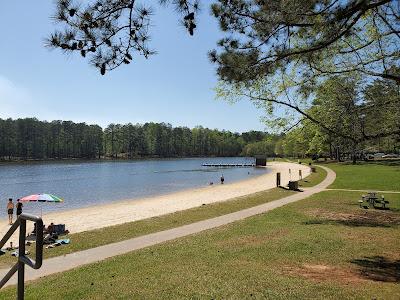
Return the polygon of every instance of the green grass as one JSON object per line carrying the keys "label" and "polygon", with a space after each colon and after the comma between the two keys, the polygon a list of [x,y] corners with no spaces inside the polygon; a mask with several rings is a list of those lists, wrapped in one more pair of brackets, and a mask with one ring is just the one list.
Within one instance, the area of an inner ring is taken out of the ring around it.
{"label": "green grass", "polygon": [[[138,299],[250,299],[254,298],[289,299],[400,299],[400,279],[397,273],[400,263],[400,194],[390,194],[392,211],[370,210],[359,209],[357,201],[361,193],[329,191],[248,219],[202,233],[144,249],[59,274],[53,275],[27,284],[26,299]],[[0,299],[15,299],[15,286],[0,292]],[[327,268],[324,272],[314,266]]]}
{"label": "green grass", "polygon": [[[382,161],[358,162],[354,166],[351,162],[339,163],[325,163],[322,161],[317,163],[325,165],[335,171],[337,176],[336,181],[328,188],[347,189],[382,190],[393,191],[400,191],[400,160],[380,160]],[[299,159],[304,164],[308,164],[312,159]],[[291,162],[297,162],[297,159],[292,158]],[[308,186],[303,184],[303,187]]]}
{"label": "green grass", "polygon": [[325,178],[327,174],[327,172],[322,168],[318,166],[313,166],[316,168],[316,172],[311,174],[302,180],[299,181],[299,186],[302,187],[311,187],[316,185],[322,182]]}
{"label": "green grass", "polygon": [[[48,258],[62,255],[128,239],[143,235],[168,229],[230,213],[271,201],[290,195],[292,192],[276,188],[271,190],[250,195],[223,202],[216,203],[174,213],[142,220],[80,233],[71,234],[67,237],[71,239],[71,244],[58,247],[51,249],[44,249],[44,258]],[[15,264],[17,259],[8,253],[0,257],[0,267],[7,267]],[[31,256],[34,257],[34,244],[26,249],[31,251]]]}
{"label": "green grass", "polygon": [[328,188],[353,189],[382,190],[395,191],[400,191],[400,165],[395,163],[380,163],[373,162],[369,163],[360,163],[355,165],[343,163],[339,164],[335,163],[326,165],[337,173],[336,181]]}

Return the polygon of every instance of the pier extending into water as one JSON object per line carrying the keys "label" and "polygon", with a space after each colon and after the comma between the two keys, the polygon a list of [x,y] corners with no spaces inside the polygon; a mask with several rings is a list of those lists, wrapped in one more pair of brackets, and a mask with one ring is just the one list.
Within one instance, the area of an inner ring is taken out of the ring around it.
{"label": "pier extending into water", "polygon": [[231,164],[233,163],[227,164],[222,164],[224,163],[216,164],[211,164],[205,163],[201,165],[204,167],[252,167],[257,166],[253,163],[243,163]]}
{"label": "pier extending into water", "polygon": [[265,157],[261,156],[256,156],[253,163],[203,163],[202,166],[205,167],[251,167],[266,166],[267,159]]}

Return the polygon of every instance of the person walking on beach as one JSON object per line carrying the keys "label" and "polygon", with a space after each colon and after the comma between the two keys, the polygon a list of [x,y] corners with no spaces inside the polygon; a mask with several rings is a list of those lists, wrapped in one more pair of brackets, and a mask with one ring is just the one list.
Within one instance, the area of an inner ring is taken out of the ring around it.
{"label": "person walking on beach", "polygon": [[223,183],[224,185],[224,178],[223,173],[220,179],[222,185]]}
{"label": "person walking on beach", "polygon": [[12,198],[9,198],[7,205],[7,210],[9,222],[9,225],[12,225],[13,218],[14,204],[12,201]]}
{"label": "person walking on beach", "polygon": [[22,214],[22,209],[23,205],[20,201],[20,199],[17,200],[16,208],[16,212],[17,218]]}

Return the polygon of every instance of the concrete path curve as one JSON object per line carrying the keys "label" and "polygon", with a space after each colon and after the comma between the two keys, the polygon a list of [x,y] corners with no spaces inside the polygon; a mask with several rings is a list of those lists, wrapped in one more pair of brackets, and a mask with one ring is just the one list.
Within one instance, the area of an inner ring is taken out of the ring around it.
{"label": "concrete path curve", "polygon": [[[115,256],[123,254],[161,243],[201,232],[210,229],[225,225],[253,216],[268,212],[274,209],[306,198],[314,194],[321,192],[334,182],[336,175],[331,169],[322,166],[327,172],[327,177],[319,184],[311,188],[307,188],[304,192],[300,192],[284,198],[232,213],[171,229],[150,234],[115,243],[102,246],[57,257],[51,258],[45,260],[41,269],[37,270],[26,268],[25,275],[26,281],[33,280],[56,273],[63,272],[84,265],[97,262]],[[18,276],[14,275],[5,286],[16,284]],[[4,277],[9,269],[0,270],[0,278]]]}

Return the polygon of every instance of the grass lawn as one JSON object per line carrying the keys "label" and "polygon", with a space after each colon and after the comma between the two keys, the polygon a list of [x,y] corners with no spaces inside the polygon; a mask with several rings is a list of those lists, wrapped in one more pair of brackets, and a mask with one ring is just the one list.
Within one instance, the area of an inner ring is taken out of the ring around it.
{"label": "grass lawn", "polygon": [[[271,212],[192,236],[169,242],[141,250],[38,280],[26,286],[26,299],[144,299],[225,299],[229,298],[242,299],[260,298],[284,299],[400,299],[400,293],[400,194],[390,194],[392,211],[359,209],[357,201],[361,193],[352,192],[327,191],[298,202],[276,209]],[[15,286],[0,292],[0,299],[15,299]]]}
{"label": "grass lawn", "polygon": [[[282,198],[295,192],[292,192],[276,188],[271,190],[250,195],[223,202],[211,204],[162,216],[147,219],[85,232],[67,235],[71,240],[71,244],[58,247],[51,249],[44,249],[44,258],[58,256],[103,245],[120,241],[151,233],[156,232],[215,217]],[[8,267],[16,263],[16,259],[8,253],[0,257],[0,268]],[[26,249],[31,251],[31,256],[34,257],[34,244]]]}
{"label": "grass lawn", "polygon": [[329,164],[327,166],[336,172],[337,176],[336,180],[329,188],[352,189],[383,190],[394,191],[400,191],[400,162],[373,162],[365,163],[363,162],[355,165],[344,163],[339,164],[335,163]]}

